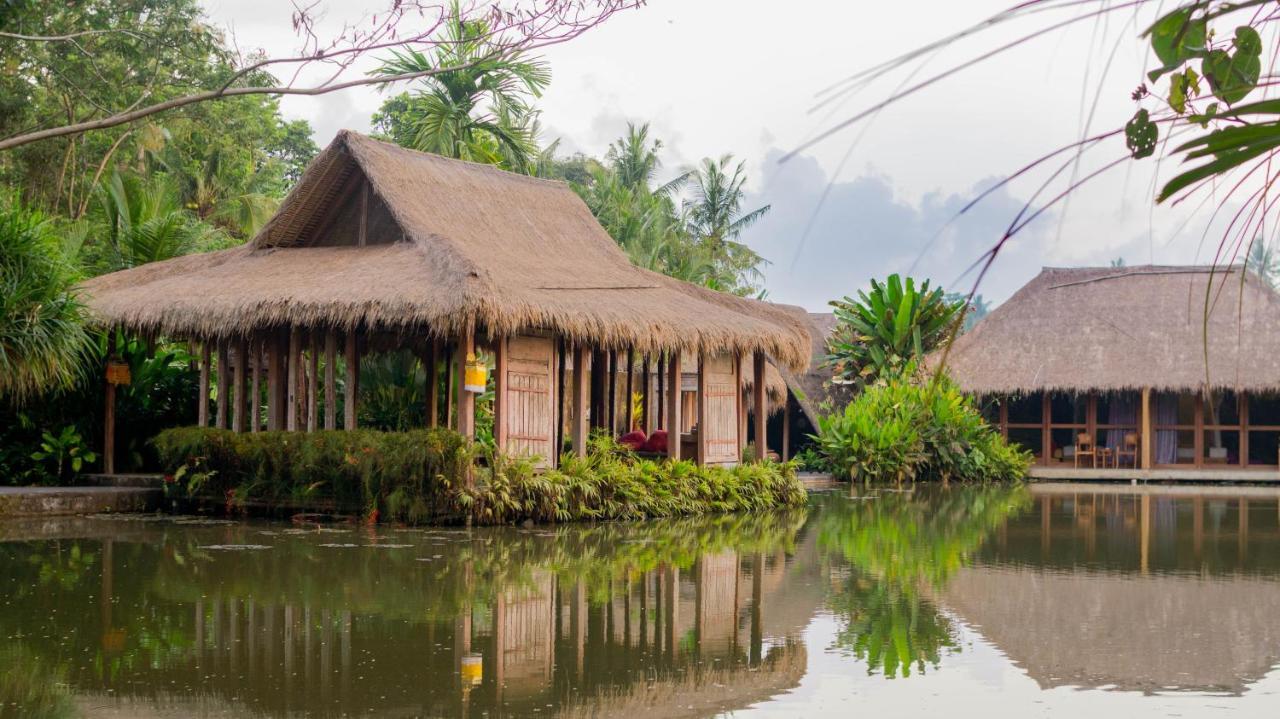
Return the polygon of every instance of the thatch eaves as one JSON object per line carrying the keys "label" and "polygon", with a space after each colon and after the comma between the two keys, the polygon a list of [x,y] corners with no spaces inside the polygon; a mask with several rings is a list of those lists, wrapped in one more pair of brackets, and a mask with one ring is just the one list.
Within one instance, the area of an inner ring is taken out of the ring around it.
{"label": "thatch eaves", "polygon": [[771,303],[730,296],[635,267],[596,221],[582,200],[564,183],[517,175],[490,167],[412,151],[344,130],[313,162],[272,219],[248,245],[226,251],[177,258],[92,279],[82,286],[91,312],[100,324],[179,336],[231,336],[293,324],[339,328],[400,329],[449,337],[472,325],[489,336],[538,329],[554,330],[570,339],[604,347],[658,350],[765,352],[787,367],[807,366],[810,339],[804,325]]}
{"label": "thatch eaves", "polygon": [[[1204,387],[1259,391],[1280,389],[1280,298],[1254,274],[1237,267],[1137,266],[1120,268],[1047,268],[967,333],[954,340],[945,368],[964,390],[978,394],[1017,394],[1041,391],[1112,391],[1141,389],[1193,391]],[[935,368],[942,356],[941,350],[930,358]]]}

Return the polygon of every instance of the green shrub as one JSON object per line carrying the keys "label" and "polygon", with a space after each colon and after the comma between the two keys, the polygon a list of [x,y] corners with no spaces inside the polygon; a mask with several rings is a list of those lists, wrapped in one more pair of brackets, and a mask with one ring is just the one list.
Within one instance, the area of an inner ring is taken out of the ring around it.
{"label": "green shrub", "polygon": [[819,418],[819,435],[815,438],[838,476],[870,482],[931,480],[997,481],[1023,478],[1031,460],[1027,453],[1008,444],[983,418],[971,400],[946,378],[916,381],[909,372],[867,388],[842,410]]}
{"label": "green shrub", "polygon": [[[242,433],[204,428],[182,428],[164,431],[154,442],[169,477],[168,486],[179,494],[224,499],[231,505],[259,502],[275,505],[364,513],[370,516],[409,522],[471,520],[478,524],[502,524],[531,520],[539,522],[649,518],[719,512],[752,511],[802,504],[806,496],[792,465],[771,462],[733,467],[699,467],[691,462],[660,462],[639,458],[606,436],[593,437],[587,457],[564,456],[558,468],[538,471],[530,460],[505,457],[486,448],[477,467],[478,447],[447,428],[393,433],[367,430],[300,433],[278,432]],[[465,481],[469,470],[474,481]]]}

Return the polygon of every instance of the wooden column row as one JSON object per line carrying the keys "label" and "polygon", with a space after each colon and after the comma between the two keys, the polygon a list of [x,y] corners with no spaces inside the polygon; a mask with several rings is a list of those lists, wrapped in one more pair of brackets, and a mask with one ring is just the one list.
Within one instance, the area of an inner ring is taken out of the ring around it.
{"label": "wooden column row", "polygon": [[[324,429],[337,429],[336,332],[313,333],[306,342],[300,329],[295,328],[285,333],[272,333],[232,339],[211,340],[201,343],[199,354],[199,400],[197,406],[197,424],[209,426],[209,402],[211,394],[211,368],[218,388],[212,426],[240,432],[256,432],[263,429],[261,411],[265,372],[266,408],[266,430],[313,431],[320,429],[320,355],[324,353]],[[344,427],[355,428],[358,408],[359,342],[355,333],[346,333],[346,390],[344,398]]]}

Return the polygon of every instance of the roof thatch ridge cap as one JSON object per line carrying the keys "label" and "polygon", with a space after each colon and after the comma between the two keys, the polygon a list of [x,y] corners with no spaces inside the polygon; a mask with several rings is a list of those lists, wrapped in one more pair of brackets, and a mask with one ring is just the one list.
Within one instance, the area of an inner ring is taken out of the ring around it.
{"label": "roof thatch ridge cap", "polygon": [[509,180],[514,180],[537,184],[573,192],[568,183],[558,179],[538,177],[510,171],[492,164],[451,157],[406,147],[395,143],[373,137],[354,130],[341,129],[334,140],[341,139],[350,146],[351,141],[372,143],[384,147],[393,152],[415,155],[443,164],[452,164],[491,174],[495,174]]}

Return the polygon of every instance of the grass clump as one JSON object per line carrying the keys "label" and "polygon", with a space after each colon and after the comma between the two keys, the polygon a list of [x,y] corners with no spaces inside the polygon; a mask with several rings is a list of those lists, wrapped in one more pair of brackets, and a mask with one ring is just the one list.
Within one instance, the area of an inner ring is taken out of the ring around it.
{"label": "grass clump", "polygon": [[804,503],[805,493],[791,464],[766,463],[725,467],[700,467],[689,461],[669,462],[639,458],[606,436],[593,437],[586,457],[564,456],[557,469],[537,470],[530,459],[512,458],[471,443],[454,431],[439,428],[404,432],[348,431],[238,433],[206,428],[182,428],[163,431],[155,441],[171,495],[225,500],[229,506],[263,503],[274,506],[363,513],[371,517],[414,523],[471,521],[483,525],[535,522],[630,519],[763,510]]}

